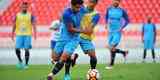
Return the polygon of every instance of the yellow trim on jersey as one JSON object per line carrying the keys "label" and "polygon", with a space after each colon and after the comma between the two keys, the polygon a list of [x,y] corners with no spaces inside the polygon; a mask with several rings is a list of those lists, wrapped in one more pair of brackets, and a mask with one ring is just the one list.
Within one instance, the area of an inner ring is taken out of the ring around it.
{"label": "yellow trim on jersey", "polygon": [[[97,12],[96,11],[92,11],[94,12],[87,13],[84,15],[81,21],[81,28],[84,29],[88,27],[92,27],[93,26],[92,21],[93,16],[97,14]],[[90,35],[82,33],[81,32],[80,37],[85,39],[92,40],[94,38],[94,34]],[[95,28],[90,28],[93,29]]]}
{"label": "yellow trim on jersey", "polygon": [[15,29],[16,35],[32,35],[32,27],[31,14],[29,13],[24,14],[22,13],[18,13],[16,16],[16,31]]}

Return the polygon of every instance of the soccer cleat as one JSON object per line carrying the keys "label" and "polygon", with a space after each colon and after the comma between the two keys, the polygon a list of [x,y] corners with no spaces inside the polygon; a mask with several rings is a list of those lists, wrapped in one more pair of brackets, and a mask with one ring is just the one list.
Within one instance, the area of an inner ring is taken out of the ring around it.
{"label": "soccer cleat", "polygon": [[26,65],[25,64],[24,69],[28,69],[29,67],[30,66]]}
{"label": "soccer cleat", "polygon": [[144,60],[143,58],[142,63],[146,63],[145,58]]}
{"label": "soccer cleat", "polygon": [[52,80],[52,76],[48,76],[47,79],[48,80]]}
{"label": "soccer cleat", "polygon": [[15,66],[19,69],[23,69],[24,68],[24,64],[21,62],[20,62]]}
{"label": "soccer cleat", "polygon": [[156,63],[156,61],[157,60],[153,59],[153,63]]}
{"label": "soccer cleat", "polygon": [[79,55],[76,53],[75,52],[74,57],[72,60],[72,67],[74,67],[76,63],[76,61]]}
{"label": "soccer cleat", "polygon": [[125,60],[128,54],[128,51],[125,51],[125,52],[124,56]]}
{"label": "soccer cleat", "polygon": [[110,70],[114,68],[111,66],[106,66],[105,69]]}
{"label": "soccer cleat", "polygon": [[65,80],[71,80],[71,78],[69,74],[65,74],[64,79]]}

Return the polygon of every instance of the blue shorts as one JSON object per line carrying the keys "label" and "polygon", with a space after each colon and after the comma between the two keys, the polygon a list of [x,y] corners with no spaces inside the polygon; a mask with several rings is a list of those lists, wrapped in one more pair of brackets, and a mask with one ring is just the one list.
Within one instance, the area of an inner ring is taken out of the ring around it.
{"label": "blue shorts", "polygon": [[52,40],[51,41],[50,45],[51,49],[54,49],[56,44],[56,41]]}
{"label": "blue shorts", "polygon": [[32,47],[31,43],[32,37],[30,36],[16,36],[16,48],[19,49],[23,48],[26,49],[31,49]]}
{"label": "blue shorts", "polygon": [[87,39],[80,38],[79,45],[80,43],[80,46],[84,52],[88,50],[95,50],[95,48],[91,40],[87,40]]}
{"label": "blue shorts", "polygon": [[57,41],[56,45],[54,49],[54,50],[57,55],[61,55],[64,51],[65,52],[69,55],[72,55],[75,50],[78,46],[79,45],[79,41],[77,40],[70,40],[66,41]]}
{"label": "blue shorts", "polygon": [[111,32],[113,33],[109,33],[108,40],[109,47],[117,46],[120,42],[121,38],[121,32]]}
{"label": "blue shorts", "polygon": [[144,40],[144,48],[147,49],[153,49],[154,47],[154,40]]}

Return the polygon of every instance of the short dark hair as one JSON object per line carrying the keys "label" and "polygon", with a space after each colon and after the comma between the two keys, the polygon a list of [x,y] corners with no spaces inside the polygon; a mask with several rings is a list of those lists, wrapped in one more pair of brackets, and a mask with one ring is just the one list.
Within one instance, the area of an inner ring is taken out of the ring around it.
{"label": "short dark hair", "polygon": [[74,5],[80,4],[81,6],[83,4],[83,0],[71,0],[71,4]]}
{"label": "short dark hair", "polygon": [[89,0],[95,3],[97,3],[99,1],[97,0]]}

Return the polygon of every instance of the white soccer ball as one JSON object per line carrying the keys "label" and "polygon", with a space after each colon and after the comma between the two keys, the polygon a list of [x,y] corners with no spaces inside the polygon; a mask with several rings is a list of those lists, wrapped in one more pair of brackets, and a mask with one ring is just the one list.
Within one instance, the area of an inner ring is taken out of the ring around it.
{"label": "white soccer ball", "polygon": [[52,22],[50,28],[51,29],[58,29],[59,28],[61,24],[59,20],[56,20]]}
{"label": "white soccer ball", "polygon": [[87,78],[87,80],[99,80],[100,75],[99,74],[98,70],[94,69],[89,69],[89,71],[88,71],[86,76]]}

